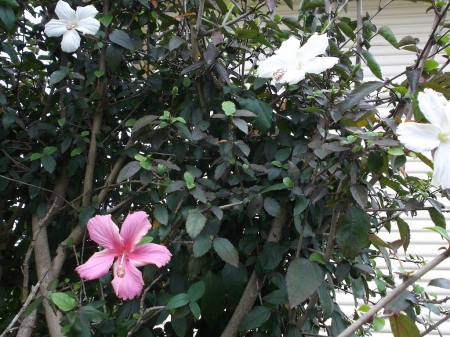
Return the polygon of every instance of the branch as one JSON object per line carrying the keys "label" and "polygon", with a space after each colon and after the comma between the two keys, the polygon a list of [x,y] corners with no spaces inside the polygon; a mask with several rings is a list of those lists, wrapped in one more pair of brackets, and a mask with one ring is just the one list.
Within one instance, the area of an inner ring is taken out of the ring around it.
{"label": "branch", "polygon": [[[254,270],[246,287],[239,303],[221,336],[222,337],[236,337],[238,334],[238,327],[244,317],[252,308],[262,286],[262,282],[257,276]],[[279,242],[281,237],[282,229],[286,221],[286,212],[283,208],[281,216],[273,219],[267,240],[267,242]]]}
{"label": "branch", "polygon": [[389,303],[396,299],[397,296],[415,282],[428,272],[434,268],[450,256],[450,246],[446,251],[441,254],[434,259],[429,263],[409,277],[400,285],[396,288],[388,295],[382,299],[367,312],[351,325],[340,334],[339,333],[338,337],[350,337],[358,329],[364,324],[368,322],[379,311]]}
{"label": "branch", "polygon": [[49,270],[48,269],[45,273],[36,284],[35,286],[32,286],[32,289],[25,302],[20,310],[13,319],[8,326],[0,336],[0,337],[4,337],[6,334],[11,332],[12,328],[22,315],[30,304],[33,299],[38,291],[40,287],[40,285],[47,274]]}

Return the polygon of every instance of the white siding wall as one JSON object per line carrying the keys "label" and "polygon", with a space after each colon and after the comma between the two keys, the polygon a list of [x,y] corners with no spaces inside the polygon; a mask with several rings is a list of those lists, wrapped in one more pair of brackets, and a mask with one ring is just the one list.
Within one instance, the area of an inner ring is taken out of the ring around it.
{"label": "white siding wall", "polygon": [[[429,5],[425,3],[414,3],[410,1],[395,1],[377,15],[372,22],[378,27],[387,26],[391,28],[398,41],[405,36],[410,35],[420,40],[420,47],[425,44],[431,31],[434,16],[432,11],[426,12]],[[405,218],[411,229],[411,243],[406,254],[423,256],[427,262],[440,254],[439,248],[447,245],[436,233],[424,229],[423,227],[434,226],[426,211],[421,211],[416,218]],[[394,48],[383,37],[377,36],[371,42],[372,46],[370,50],[379,64],[384,78],[391,78],[405,70],[407,66],[413,65],[416,59],[416,55],[408,51],[401,51]],[[442,263],[439,267],[425,275],[419,284],[426,286],[431,279],[441,277],[450,279],[450,259]],[[424,178],[431,169],[419,161],[409,161],[406,165],[406,173]],[[338,296],[338,303],[346,303],[341,307],[350,317],[355,310],[352,296]],[[380,2],[372,0],[363,0],[363,12],[372,15],[376,13],[379,5],[383,6],[386,1]],[[381,236],[387,241],[393,241],[400,238],[394,222],[391,233],[384,232]],[[282,16],[297,16],[286,5],[279,5],[276,12]],[[450,296],[450,290],[433,287],[428,287],[429,291],[436,293],[439,297]],[[350,1],[347,14],[340,13],[344,16],[356,18],[356,1]],[[450,336],[450,322],[448,321],[440,326],[441,336]],[[376,80],[369,69],[365,68],[365,81]],[[382,333],[374,333],[373,336],[387,336],[391,335],[388,324]],[[406,263],[403,267],[408,270],[416,270],[415,265]],[[446,199],[440,201],[445,204],[446,209],[450,209],[450,202]],[[379,259],[378,266],[385,266],[384,259]],[[294,9],[298,8],[300,1],[294,0]],[[434,331],[427,336],[439,336],[438,332]],[[402,249],[399,253],[400,258],[406,256]],[[396,80],[397,84],[406,78],[404,76]],[[443,58],[438,56],[436,60],[443,63]],[[450,304],[443,304],[444,307],[449,308]],[[446,219],[450,219],[450,215],[446,214]],[[435,322],[440,318],[433,317]],[[358,306],[364,303],[360,300]]]}

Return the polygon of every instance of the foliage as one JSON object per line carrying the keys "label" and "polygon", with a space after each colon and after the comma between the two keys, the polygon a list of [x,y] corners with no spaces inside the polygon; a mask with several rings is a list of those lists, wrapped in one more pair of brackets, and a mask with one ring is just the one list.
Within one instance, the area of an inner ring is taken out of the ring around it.
{"label": "foliage", "polygon": [[[394,134],[404,112],[421,120],[415,99],[417,92],[428,86],[450,98],[449,75],[428,59],[432,44],[446,54],[448,37],[438,28],[422,51],[413,37],[396,37],[388,27],[375,27],[365,15],[361,32],[355,19],[342,12],[345,2],[306,1],[288,17],[277,16],[274,1],[202,1],[110,0],[89,2],[100,11],[101,30],[94,36],[83,36],[81,48],[73,55],[60,51],[60,39],[44,36],[44,24],[54,17],[54,3],[35,0],[0,0],[0,112],[0,161],[1,273],[0,332],[14,322],[24,334],[25,325],[13,320],[35,284],[41,289],[25,313],[37,334],[56,336],[192,336],[195,329],[197,336],[301,336],[301,332],[337,336],[362,313],[346,318],[335,298],[336,289],[366,301],[385,296],[395,285],[392,269],[387,276],[377,267],[376,258],[390,260],[400,246],[409,247],[409,225],[398,215],[427,208],[436,226],[433,230],[449,239],[437,197],[439,191],[426,180],[404,175],[403,166],[409,156],[431,164],[425,156],[405,150]],[[99,248],[86,236],[85,225],[94,214],[111,214],[117,222],[135,209],[149,212],[153,226],[146,240],[168,246],[173,255],[171,262],[162,268],[143,266],[145,286],[141,299],[119,301],[111,287],[111,273],[95,281],[82,281],[74,270]],[[328,56],[339,57],[339,64],[322,74],[311,74],[297,85],[273,86],[271,80],[255,77],[258,59],[270,56],[282,41],[295,34],[303,43],[316,31],[330,36]],[[370,51],[370,40],[378,33],[396,48],[418,53],[418,62],[408,69],[406,81],[384,80],[375,58]],[[390,308],[394,336],[410,336],[417,331],[414,321],[424,308],[439,313],[440,307],[420,299],[429,296],[426,291],[407,291]],[[376,234],[397,225],[401,235],[399,246],[382,241]],[[354,58],[356,52],[378,80],[366,82],[360,65]],[[378,317],[358,332],[361,336],[384,325],[383,317]],[[432,2],[439,22],[446,11],[442,2]],[[392,109],[388,118],[381,118],[378,108],[385,103]],[[440,279],[433,283],[448,288],[448,280]],[[86,3],[72,1],[72,8]]]}

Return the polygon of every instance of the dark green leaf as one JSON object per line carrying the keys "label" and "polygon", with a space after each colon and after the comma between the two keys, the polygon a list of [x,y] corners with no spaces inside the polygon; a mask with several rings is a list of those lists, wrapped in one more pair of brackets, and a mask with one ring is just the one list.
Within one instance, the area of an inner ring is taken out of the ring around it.
{"label": "dark green leaf", "polygon": [[368,233],[370,229],[370,219],[366,213],[360,208],[356,206],[350,206],[347,211],[345,217],[341,217],[338,223],[336,231],[336,241],[344,256],[349,259],[355,258],[361,251],[361,250],[367,246],[369,242],[368,237]]}
{"label": "dark green leaf", "polygon": [[193,245],[194,256],[198,257],[202,256],[209,251],[212,245],[212,240],[210,236],[208,235],[198,235],[194,240]]}
{"label": "dark green leaf", "polygon": [[379,28],[378,33],[383,37],[393,46],[397,48],[397,43],[398,45],[397,39],[396,39],[394,34],[390,28],[386,26],[382,26],[384,27]]}
{"label": "dark green leaf", "polygon": [[169,219],[167,208],[160,204],[155,204],[153,207],[153,215],[157,221],[158,220],[161,224],[165,225],[168,225]]}
{"label": "dark green leaf", "polygon": [[303,258],[299,258],[293,260],[289,265],[286,276],[287,291],[291,308],[293,308],[309,298],[318,288],[321,284],[323,279],[323,274],[322,270],[318,264]]}
{"label": "dark green leaf", "polygon": [[178,294],[171,298],[167,304],[166,308],[169,309],[175,309],[183,306],[187,304],[190,300],[188,294],[182,293],[180,294]]}
{"label": "dark green leaf", "polygon": [[330,319],[334,310],[334,305],[333,300],[330,294],[330,288],[327,282],[323,281],[321,285],[318,290],[318,293],[319,299],[323,313],[324,318],[325,320]]}
{"label": "dark green leaf", "polygon": [[215,238],[213,241],[213,246],[215,250],[222,260],[236,267],[238,266],[239,261],[239,257],[238,253],[236,249],[228,239],[224,238]]}
{"label": "dark green leaf", "polygon": [[383,80],[382,74],[381,73],[381,69],[379,65],[373,56],[370,52],[366,50],[362,50],[361,52],[365,60],[367,65],[374,75],[378,78],[382,80]]}
{"label": "dark green leaf", "polygon": [[187,41],[185,39],[175,35],[170,39],[168,47],[169,47],[170,52],[176,49],[184,43]]}
{"label": "dark green leaf", "polygon": [[292,10],[293,10],[293,1],[291,0],[284,0],[284,1],[288,7]]}
{"label": "dark green leaf", "polygon": [[233,118],[232,121],[233,124],[240,130],[246,134],[248,134],[248,126],[247,122],[239,118]]}
{"label": "dark green leaf", "polygon": [[264,200],[264,208],[268,214],[274,217],[278,217],[281,216],[281,208],[277,201],[269,197],[266,197]]}
{"label": "dark green leaf", "polygon": [[263,301],[278,305],[287,304],[288,302],[287,297],[287,293],[285,289],[280,289],[276,290],[263,297]]}
{"label": "dark green leaf", "polygon": [[219,277],[209,270],[202,279],[205,284],[205,292],[200,300],[200,304],[202,315],[202,317],[211,328],[215,327],[222,313],[225,302],[225,292],[223,283],[220,277]]}
{"label": "dark green leaf", "polygon": [[50,76],[50,82],[51,84],[55,84],[59,82],[65,78],[69,73],[69,71],[67,70],[56,70],[58,71],[54,71]]}
{"label": "dark green leaf", "polygon": [[109,37],[110,41],[126,49],[133,50],[131,51],[135,50],[135,46],[134,46],[133,42],[128,34],[121,30],[115,30],[109,34]]}
{"label": "dark green leaf", "polygon": [[256,194],[258,195],[254,195],[250,200],[247,206],[247,212],[248,216],[252,218],[255,217],[256,213],[257,215],[261,209],[263,205],[264,199],[261,194]]}
{"label": "dark green leaf", "polygon": [[280,245],[280,244],[273,242],[269,242],[265,244],[263,249],[260,254],[260,260],[261,266],[264,270],[269,271],[274,269],[278,266],[282,259],[283,255],[283,251]]}
{"label": "dark green leaf", "polygon": [[425,227],[425,229],[428,229],[434,231],[438,233],[445,239],[450,243],[450,236],[447,231],[443,228],[438,226],[433,226],[435,227]]}
{"label": "dark green leaf", "polygon": [[11,30],[14,27],[15,19],[14,11],[10,8],[6,6],[2,5],[0,5],[0,18],[6,26],[7,28]]}
{"label": "dark green leaf", "polygon": [[191,301],[196,301],[200,299],[203,295],[205,292],[205,285],[203,281],[199,281],[191,285],[187,293]]}
{"label": "dark green leaf", "polygon": [[[13,47],[12,45],[7,42],[1,42],[1,44],[3,51],[7,53],[11,60],[11,62],[15,63],[19,62],[18,56],[16,51]],[[3,100],[0,100],[0,104],[1,102]],[[1,103],[4,104],[6,103]]]}
{"label": "dark green leaf", "polygon": [[109,315],[103,312],[98,310],[92,306],[90,305],[86,305],[78,310],[78,313],[79,317],[86,321],[91,322],[100,322],[104,320],[108,319]]}
{"label": "dark green leaf", "polygon": [[30,314],[39,307],[44,299],[44,297],[42,296],[40,296],[33,301],[31,303],[27,308],[24,313],[24,316],[28,316]]}
{"label": "dark green leaf", "polygon": [[450,289],[450,281],[449,279],[441,278],[437,278],[431,280],[428,285],[442,288],[446,289]]}
{"label": "dark green leaf", "polygon": [[180,180],[178,180],[170,183],[167,187],[165,191],[166,194],[169,194],[182,188],[186,186],[185,182]]}
{"label": "dark green leaf", "polygon": [[239,325],[238,330],[241,331],[246,331],[258,328],[270,318],[271,312],[269,308],[262,306],[255,306],[251,311],[246,314]]}
{"label": "dark green leaf", "polygon": [[366,187],[360,184],[355,184],[350,187],[350,191],[353,197],[358,204],[362,209],[365,209],[367,205],[368,197],[368,191]]}
{"label": "dark green leaf", "polygon": [[194,211],[188,215],[186,222],[186,229],[191,238],[195,239],[206,224],[206,218],[202,213]]}
{"label": "dark green leaf", "polygon": [[428,211],[430,215],[431,219],[435,225],[444,229],[446,228],[446,220],[443,214],[439,212],[435,209],[429,209]]}
{"label": "dark green leaf", "polygon": [[199,319],[201,314],[201,311],[199,305],[198,306],[197,302],[189,302],[189,308],[196,319]]}
{"label": "dark green leaf", "polygon": [[83,228],[86,226],[88,221],[92,218],[95,213],[95,208],[91,206],[90,206],[83,208],[80,214],[79,215],[79,225]]}
{"label": "dark green leaf", "polygon": [[175,332],[178,337],[184,337],[186,332],[186,327],[187,325],[185,317],[172,317],[171,320],[171,325]]}
{"label": "dark green leaf", "polygon": [[253,119],[253,124],[254,128],[264,134],[268,132],[272,124],[272,116],[273,110],[271,106],[267,103],[258,99],[248,98],[240,98],[240,97],[236,99],[243,109],[248,110],[254,113],[259,117]]}
{"label": "dark green leaf", "polygon": [[122,60],[122,56],[124,51],[120,46],[113,44],[109,44],[106,50],[106,62],[108,66],[110,69],[115,70],[119,65]]}
{"label": "dark green leaf", "polygon": [[130,178],[135,174],[141,169],[141,164],[137,161],[132,161],[123,167],[119,173],[117,177],[116,183],[119,183]]}
{"label": "dark green leaf", "polygon": [[53,173],[56,167],[56,162],[54,158],[50,155],[45,155],[41,158],[41,162],[45,170],[49,172],[49,173]]}
{"label": "dark green leaf", "polygon": [[342,21],[337,24],[337,25],[342,32],[347,36],[353,39],[355,38],[355,35],[352,28],[345,22]]}
{"label": "dark green leaf", "polygon": [[144,127],[152,124],[152,122],[158,119],[159,119],[160,116],[152,115],[147,115],[137,120],[133,125],[133,132],[135,132]]}
{"label": "dark green leaf", "polygon": [[375,91],[380,89],[384,84],[383,82],[375,81],[370,81],[357,86],[356,86],[354,90],[350,93],[345,101],[337,105],[341,113],[345,112],[351,108],[371,93]]}

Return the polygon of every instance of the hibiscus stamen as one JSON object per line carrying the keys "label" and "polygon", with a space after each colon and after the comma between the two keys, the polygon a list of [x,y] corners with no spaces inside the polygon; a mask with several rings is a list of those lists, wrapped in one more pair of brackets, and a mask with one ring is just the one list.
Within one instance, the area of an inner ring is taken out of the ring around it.
{"label": "hibiscus stamen", "polygon": [[66,29],[68,30],[72,30],[76,27],[74,25],[69,23],[69,24],[66,25]]}
{"label": "hibiscus stamen", "polygon": [[121,261],[117,269],[116,273],[119,278],[123,278],[125,276],[125,272],[124,263],[123,265],[125,254],[123,254],[121,260]]}
{"label": "hibiscus stamen", "polygon": [[277,70],[273,73],[273,79],[277,81],[280,81],[282,77],[286,74],[287,70],[287,69],[288,68],[285,67],[281,68]]}

